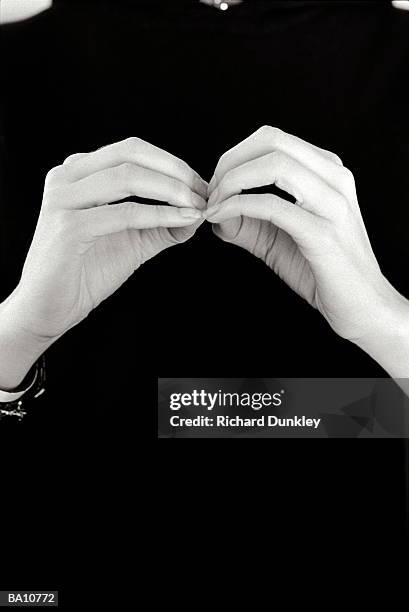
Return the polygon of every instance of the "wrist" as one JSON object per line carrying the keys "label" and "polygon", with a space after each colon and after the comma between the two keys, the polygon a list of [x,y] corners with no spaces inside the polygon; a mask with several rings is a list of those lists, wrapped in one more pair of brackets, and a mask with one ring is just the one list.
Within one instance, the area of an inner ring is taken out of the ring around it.
{"label": "wrist", "polygon": [[18,387],[33,365],[55,340],[46,338],[41,338],[31,331],[23,316],[24,308],[29,312],[29,305],[20,304],[17,289],[0,305],[0,389],[8,391]]}
{"label": "wrist", "polygon": [[387,289],[378,300],[374,302],[372,310],[368,314],[369,327],[363,335],[353,342],[367,353],[376,361],[394,378],[409,378],[409,301],[405,298],[387,282]]}

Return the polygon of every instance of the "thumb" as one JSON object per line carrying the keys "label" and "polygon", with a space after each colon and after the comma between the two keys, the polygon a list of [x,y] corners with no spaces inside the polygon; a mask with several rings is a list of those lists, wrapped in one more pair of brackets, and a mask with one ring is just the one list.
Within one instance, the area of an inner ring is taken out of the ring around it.
{"label": "thumb", "polygon": [[167,232],[170,235],[172,244],[177,244],[185,242],[194,236],[195,233],[200,226],[204,221],[204,219],[200,219],[192,224],[187,226],[181,227],[176,227],[168,228]]}
{"label": "thumb", "polygon": [[260,256],[256,251],[256,247],[259,242],[259,237],[261,224],[260,220],[242,215],[241,216],[229,219],[218,224],[213,224],[213,232],[222,240],[245,249],[251,253]]}
{"label": "thumb", "polygon": [[239,217],[230,219],[218,224],[213,224],[213,231],[218,237],[227,242],[232,242],[238,235],[243,224],[243,217],[241,216]]}

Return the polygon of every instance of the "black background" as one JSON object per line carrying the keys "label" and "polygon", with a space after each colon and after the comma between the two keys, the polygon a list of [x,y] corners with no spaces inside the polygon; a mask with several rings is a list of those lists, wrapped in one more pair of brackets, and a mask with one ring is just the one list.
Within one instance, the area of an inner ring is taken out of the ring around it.
{"label": "black background", "polygon": [[[153,476],[155,457],[144,443],[154,432],[156,376],[381,376],[385,373],[357,348],[336,337],[318,314],[294,294],[258,260],[213,236],[207,223],[191,241],[165,252],[146,264],[112,297],[50,349],[47,359],[47,392],[35,413],[20,427],[4,426],[4,481],[16,495],[4,494],[11,539],[5,553],[13,578],[16,565],[36,583],[72,590],[86,574],[88,549],[103,564],[108,546],[141,539],[151,505],[159,514],[149,534],[166,551],[180,541],[173,529],[178,503],[187,493],[189,522],[200,513],[197,549],[205,532],[225,538],[230,531],[204,512],[212,509],[210,498],[222,487],[216,512],[234,523],[247,503],[254,509],[236,538],[248,539],[255,525],[268,521],[285,504],[280,520],[313,521],[329,540],[344,531],[352,542],[387,534],[392,542],[403,534],[405,519],[405,447],[398,441],[356,443],[348,440],[325,443],[325,448],[298,441],[297,445],[261,443],[243,458],[234,451],[181,453],[173,462],[163,446]],[[2,27],[2,56],[8,58],[1,101],[1,206],[2,290],[4,298],[16,285],[38,216],[45,173],[71,153],[91,150],[134,134],[182,157],[208,181],[221,154],[264,124],[274,125],[338,154],[355,175],[361,208],[376,255],[386,276],[404,295],[409,295],[408,259],[409,255],[407,68],[409,16],[382,2],[251,2],[222,13],[194,2],[163,2],[105,3],[57,2],[53,9],[27,21]],[[272,535],[265,527],[257,540],[266,546]],[[110,568],[118,556],[105,557]],[[24,538],[33,543],[29,553]],[[146,490],[153,488],[157,501]]]}

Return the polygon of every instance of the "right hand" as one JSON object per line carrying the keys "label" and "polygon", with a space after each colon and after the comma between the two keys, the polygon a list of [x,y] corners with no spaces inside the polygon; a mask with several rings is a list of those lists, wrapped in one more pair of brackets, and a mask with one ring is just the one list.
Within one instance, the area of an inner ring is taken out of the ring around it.
{"label": "right hand", "polygon": [[[240,246],[260,258],[289,286],[320,312],[338,335],[359,345],[367,345],[370,339],[380,340],[381,335],[379,321],[383,322],[382,329],[396,327],[396,335],[407,310],[406,300],[395,291],[381,271],[371,246],[359,206],[354,177],[336,154],[319,148],[299,138],[269,126],[263,127],[224,154],[219,162],[209,188],[210,196],[206,216],[215,225],[215,233],[222,239]],[[294,197],[294,205],[273,194],[245,194],[244,191],[273,184]]]}
{"label": "right hand", "polygon": [[[166,248],[184,241],[192,236],[202,221],[201,210],[205,208],[207,185],[186,163],[166,152],[138,138],[130,138],[87,154],[75,154],[66,159],[62,165],[52,169],[47,175],[42,206],[33,240],[27,256],[19,284],[12,295],[13,315],[30,335],[42,341],[52,342],[82,320],[103,300],[113,293],[140,265]],[[167,202],[171,206],[127,202],[107,205],[130,196],[135,196]]]}

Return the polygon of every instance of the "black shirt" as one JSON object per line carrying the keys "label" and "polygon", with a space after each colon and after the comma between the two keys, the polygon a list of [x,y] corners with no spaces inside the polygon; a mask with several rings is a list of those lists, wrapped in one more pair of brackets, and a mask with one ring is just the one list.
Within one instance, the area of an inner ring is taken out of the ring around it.
{"label": "black shirt", "polygon": [[[409,297],[408,114],[407,68],[409,56],[408,15],[385,2],[245,2],[224,12],[198,2],[168,1],[121,3],[59,3],[34,18],[2,27],[3,53],[7,55],[6,87],[1,98],[3,105],[1,199],[2,239],[2,293],[4,297],[16,286],[40,209],[45,173],[71,153],[88,151],[134,134],[181,157],[209,181],[220,154],[266,123],[337,153],[355,174],[359,201],[372,244],[384,273],[396,288]],[[47,352],[48,401],[58,406],[59,419],[68,406],[77,405],[101,419],[116,405],[138,406],[138,388],[158,376],[381,376],[385,373],[358,348],[334,335],[320,314],[289,289],[263,263],[241,249],[218,240],[206,222],[191,241],[168,250],[143,265],[129,281],[78,326],[66,334]]]}
{"label": "black shirt", "polygon": [[[392,8],[389,2],[276,2],[253,0],[223,12],[196,2],[150,1],[121,4],[64,2],[27,21],[2,27],[2,69],[6,74],[1,100],[1,288],[4,299],[17,284],[39,213],[45,173],[71,153],[87,151],[134,134],[176,154],[209,180],[220,154],[264,124],[270,124],[337,153],[355,174],[361,210],[376,254],[384,272],[397,289],[409,296],[408,259],[409,253],[407,68],[409,56],[408,13]],[[142,266],[124,286],[47,351],[47,392],[25,427],[14,436],[3,466],[3,490],[21,493],[23,503],[13,511],[7,497],[11,547],[2,549],[12,574],[26,569],[30,550],[41,584],[57,584],[63,575],[57,561],[62,541],[71,539],[73,519],[83,524],[87,543],[92,532],[105,548],[106,530],[135,524],[133,493],[149,500],[141,485],[152,460],[140,445],[154,417],[155,376],[376,376],[385,374],[363,352],[334,335],[320,315],[284,285],[262,262],[236,247],[219,241],[206,223],[191,241],[168,250]],[[306,530],[309,499],[325,501],[314,514],[321,530],[326,517],[330,537],[347,523],[358,538],[379,533],[367,521],[374,515],[376,527],[386,525],[389,533],[405,521],[401,495],[405,481],[403,445],[390,440],[379,445],[317,448],[270,443],[263,458],[260,444],[250,460],[231,457],[217,465],[199,458],[161,461],[157,486],[160,494],[158,532],[168,551],[179,537],[174,525],[193,508],[202,515],[217,482],[224,486],[217,504],[232,519],[248,495],[263,543],[273,533],[271,511],[283,503],[276,486],[290,490],[298,473],[306,481],[305,489],[296,488],[296,521],[287,534]],[[343,478],[365,504],[340,504]],[[177,516],[170,513],[181,490],[189,493],[189,503]],[[96,521],[109,504],[116,507],[99,531]],[[5,484],[5,475],[20,458],[21,464],[8,489]],[[39,549],[47,558],[47,570],[38,562]],[[209,524],[214,527],[214,508],[208,510]],[[339,498],[327,494],[331,484]],[[233,531],[241,541],[245,530]],[[79,584],[76,571],[70,586]],[[202,518],[198,533],[206,533]],[[28,499],[30,473],[33,491]],[[23,545],[16,548],[17,533]]]}

